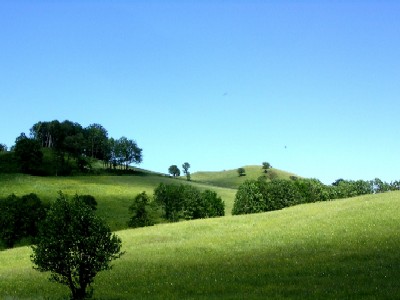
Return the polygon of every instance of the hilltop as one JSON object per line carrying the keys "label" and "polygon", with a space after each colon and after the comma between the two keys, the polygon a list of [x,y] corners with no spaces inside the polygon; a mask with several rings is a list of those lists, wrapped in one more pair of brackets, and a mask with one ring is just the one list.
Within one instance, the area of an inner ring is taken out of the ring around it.
{"label": "hilltop", "polygon": [[273,168],[269,170],[267,174],[263,171],[261,165],[248,165],[243,167],[245,170],[245,176],[238,176],[237,169],[231,170],[227,170],[212,172],[194,172],[191,176],[192,181],[213,186],[236,189],[246,180],[253,179],[257,179],[262,176],[269,178],[272,176],[278,179],[289,179],[293,176],[299,177],[297,175],[289,172]]}

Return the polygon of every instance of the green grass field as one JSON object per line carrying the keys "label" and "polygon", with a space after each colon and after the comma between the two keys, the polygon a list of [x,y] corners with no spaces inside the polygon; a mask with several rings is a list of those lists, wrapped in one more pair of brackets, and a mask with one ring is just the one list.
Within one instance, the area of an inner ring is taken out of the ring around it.
{"label": "green grass field", "polygon": [[[95,299],[318,299],[396,299],[400,293],[400,221],[400,191],[390,193],[295,206],[279,211],[267,213],[182,222],[115,232],[121,237],[126,254],[114,263],[114,269],[99,274],[94,283]],[[31,251],[29,247],[21,247],[0,252],[0,299],[67,299],[68,289],[47,280],[47,276],[33,270],[29,258]]]}

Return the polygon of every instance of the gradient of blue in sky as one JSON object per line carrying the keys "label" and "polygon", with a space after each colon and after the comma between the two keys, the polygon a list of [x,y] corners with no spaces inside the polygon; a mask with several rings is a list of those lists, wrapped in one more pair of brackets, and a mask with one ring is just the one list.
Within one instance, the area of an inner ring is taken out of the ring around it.
{"label": "gradient of blue in sky", "polygon": [[378,177],[387,181],[400,179],[400,126],[398,120],[400,108],[400,1],[232,1],[1,1],[0,6],[0,88],[1,118],[0,141],[10,147],[21,132],[29,133],[31,126],[38,121],[67,120],[77,122],[85,127],[92,123],[99,123],[107,129],[110,137],[118,138],[124,136],[135,140],[143,148],[144,160],[140,167],[165,173],[171,164],[191,163],[191,171],[233,169],[244,165],[270,162],[274,167],[330,183],[336,179],[371,179]]}

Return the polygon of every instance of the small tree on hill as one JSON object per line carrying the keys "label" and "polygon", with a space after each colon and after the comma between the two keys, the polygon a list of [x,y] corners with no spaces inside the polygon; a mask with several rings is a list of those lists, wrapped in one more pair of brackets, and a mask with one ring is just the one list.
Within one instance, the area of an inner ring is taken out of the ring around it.
{"label": "small tree on hill", "polygon": [[271,163],[265,162],[262,163],[262,168],[264,171],[264,173],[267,173],[270,168],[271,168],[273,167],[269,164]]}
{"label": "small tree on hill", "polygon": [[190,181],[190,172],[188,171],[191,166],[190,165],[188,162],[185,162],[182,166],[184,174],[186,175],[188,181]]}
{"label": "small tree on hill", "polygon": [[245,170],[242,166],[241,168],[238,168],[237,171],[240,177],[243,176],[245,176],[246,175]]}
{"label": "small tree on hill", "polygon": [[134,228],[138,227],[153,226],[154,222],[151,217],[149,213],[150,205],[150,197],[145,193],[147,192],[141,192],[143,193],[137,195],[134,199],[133,204],[129,207],[129,211],[133,214],[131,218],[128,223],[128,226]]}
{"label": "small tree on hill", "polygon": [[7,151],[7,146],[5,144],[1,144],[0,142],[0,152],[4,152]]}
{"label": "small tree on hill", "polygon": [[180,176],[180,171],[178,167],[176,166],[178,165],[171,165],[168,170],[170,174],[174,177]]}
{"label": "small tree on hill", "polygon": [[93,281],[96,274],[100,271],[110,269],[110,262],[118,258],[122,255],[120,238],[111,233],[110,229],[100,218],[96,216],[91,208],[86,205],[82,205],[82,200],[77,196],[70,200],[68,199],[60,192],[58,199],[51,207],[42,225],[37,238],[37,244],[33,247],[33,254],[30,258],[34,264],[34,269],[43,272],[51,271],[51,275],[50,280],[66,285],[71,291],[72,299],[83,299],[88,296],[87,289]]}

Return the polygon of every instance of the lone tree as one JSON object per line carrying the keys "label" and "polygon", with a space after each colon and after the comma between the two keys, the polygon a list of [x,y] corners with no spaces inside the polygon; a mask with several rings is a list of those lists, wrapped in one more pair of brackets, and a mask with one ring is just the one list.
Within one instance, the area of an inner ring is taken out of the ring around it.
{"label": "lone tree", "polygon": [[240,177],[242,176],[246,176],[245,171],[246,170],[242,167],[240,168],[238,168],[237,171]]}
{"label": "lone tree", "polygon": [[118,258],[122,255],[120,238],[111,233],[110,229],[100,218],[96,216],[91,208],[83,203],[79,196],[69,199],[60,192],[58,198],[51,207],[42,225],[37,238],[37,244],[32,246],[33,252],[31,259],[34,264],[34,269],[43,272],[51,271],[51,280],[68,286],[71,291],[73,300],[83,299],[89,295],[87,289],[93,281],[96,275],[99,271],[111,269],[110,262]]}
{"label": "lone tree", "polygon": [[271,164],[267,162],[263,162],[262,164],[262,168],[264,171],[264,173],[267,173],[269,169],[273,168],[272,167]]}
{"label": "lone tree", "polygon": [[188,171],[191,166],[190,165],[188,162],[185,162],[182,166],[184,174],[186,175],[188,181],[190,181],[190,172]]}
{"label": "lone tree", "polygon": [[176,166],[178,165],[171,165],[168,170],[170,174],[174,177],[180,176],[180,171],[178,167]]}

